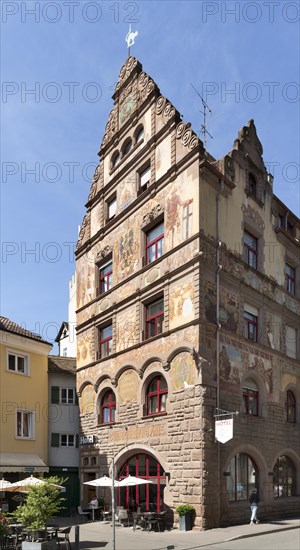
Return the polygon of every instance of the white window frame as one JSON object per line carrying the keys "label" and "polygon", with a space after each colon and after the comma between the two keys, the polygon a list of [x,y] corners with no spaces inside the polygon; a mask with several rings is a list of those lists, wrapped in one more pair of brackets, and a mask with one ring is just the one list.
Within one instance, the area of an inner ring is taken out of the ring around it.
{"label": "white window frame", "polygon": [[[7,372],[8,372],[24,376],[28,376],[29,374],[29,357],[27,354],[16,352],[18,351],[12,350],[7,350],[6,368]],[[16,363],[18,358],[20,358],[24,359],[24,372],[20,371],[16,368]],[[9,368],[9,356],[14,356],[15,358],[15,369],[13,369],[13,370]]]}
{"label": "white window frame", "polygon": [[[64,387],[60,387],[59,390],[59,398],[60,404],[69,405],[75,404],[76,400],[76,397],[75,388]],[[69,391],[73,392],[73,396],[72,401],[69,401],[69,399],[68,395]],[[62,394],[65,389],[66,393],[66,400],[63,400]]]}
{"label": "white window frame", "polygon": [[[76,447],[76,434],[68,434],[62,433],[64,434],[60,434],[60,447],[66,448],[69,447]],[[66,444],[62,444],[62,438],[65,437],[66,439]],[[74,443],[70,444],[70,439],[68,438],[73,438],[73,442]]]}
{"label": "white window frame", "polygon": [[107,202],[107,219],[109,220],[113,219],[116,215],[117,207],[117,200],[116,195],[115,197],[111,197]]}
{"label": "white window frame", "polygon": [[139,175],[139,189],[142,191],[146,190],[149,185],[150,185],[151,177],[151,165],[149,161],[149,164],[145,166],[145,168],[138,173]]}
{"label": "white window frame", "polygon": [[[34,440],[35,438],[35,412],[31,410],[27,410],[17,409],[16,412],[16,439],[27,440]],[[22,414],[21,427],[22,427],[21,432],[23,432],[24,416],[25,414],[28,415],[28,431],[29,435],[27,436],[22,435],[18,435],[18,414]]]}

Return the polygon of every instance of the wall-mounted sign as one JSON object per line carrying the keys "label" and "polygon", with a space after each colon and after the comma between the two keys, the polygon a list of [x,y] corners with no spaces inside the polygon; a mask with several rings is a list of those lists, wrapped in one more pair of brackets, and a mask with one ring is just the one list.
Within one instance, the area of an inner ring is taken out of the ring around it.
{"label": "wall-mounted sign", "polygon": [[95,443],[95,436],[93,435],[88,435],[84,436],[80,436],[80,445],[84,445],[91,444]]}
{"label": "wall-mounted sign", "polygon": [[233,420],[232,418],[230,419],[220,420],[216,420],[215,423],[215,439],[220,442],[225,443],[231,439],[232,439],[233,435]]}

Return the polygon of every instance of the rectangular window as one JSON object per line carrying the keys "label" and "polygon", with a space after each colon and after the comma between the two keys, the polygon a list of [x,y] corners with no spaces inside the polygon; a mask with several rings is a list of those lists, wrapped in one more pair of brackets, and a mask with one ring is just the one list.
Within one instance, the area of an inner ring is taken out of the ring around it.
{"label": "rectangular window", "polygon": [[163,252],[164,234],[164,224],[165,223],[161,222],[146,233],[146,261],[148,265],[155,260],[162,256]]}
{"label": "rectangular window", "polygon": [[100,352],[100,358],[104,358],[108,356],[112,353],[112,325],[108,325],[100,330],[100,340],[99,344]]}
{"label": "rectangular window", "polygon": [[73,434],[60,434],[60,446],[63,447],[75,447],[75,435]]}
{"label": "rectangular window", "polygon": [[292,327],[287,325],[286,328],[286,352],[289,357],[296,359],[297,355],[297,333],[296,329]]}
{"label": "rectangular window", "polygon": [[65,404],[75,404],[75,389],[73,388],[60,388],[60,403]]}
{"label": "rectangular window", "polygon": [[243,390],[243,402],[244,410],[243,412],[248,415],[258,416],[258,392],[257,390],[252,388],[244,387]]}
{"label": "rectangular window", "polygon": [[245,231],[244,234],[244,258],[247,264],[252,267],[256,269],[257,269],[258,242],[257,239],[252,235],[249,233]]}
{"label": "rectangular window", "polygon": [[164,302],[162,297],[160,299],[147,305],[146,308],[146,338],[150,338],[157,335],[161,334],[163,330],[164,310]]}
{"label": "rectangular window", "polygon": [[295,270],[293,267],[286,263],[285,266],[285,274],[286,288],[289,293],[294,294],[295,294]]}
{"label": "rectangular window", "polygon": [[34,416],[33,418],[34,413],[26,411],[17,411],[16,420],[17,424],[16,429],[16,435],[18,438],[27,439],[33,439],[34,437]]}
{"label": "rectangular window", "polygon": [[23,355],[12,352],[8,352],[7,361],[7,367],[9,371],[14,372],[20,374],[28,374],[28,356]]}
{"label": "rectangular window", "polygon": [[258,312],[256,308],[254,308],[245,305],[244,312],[244,337],[254,342],[257,342],[258,326]]}
{"label": "rectangular window", "polygon": [[99,284],[100,294],[106,292],[111,288],[112,284],[112,272],[113,274],[112,267],[112,261],[110,261],[110,262],[103,266],[99,268]]}
{"label": "rectangular window", "polygon": [[107,208],[108,220],[110,220],[114,218],[116,214],[117,205],[117,201],[115,196],[114,198],[108,201],[107,204]]}
{"label": "rectangular window", "polygon": [[139,188],[140,192],[142,192],[146,190],[150,183],[151,174],[151,170],[150,163],[148,166],[139,173]]}

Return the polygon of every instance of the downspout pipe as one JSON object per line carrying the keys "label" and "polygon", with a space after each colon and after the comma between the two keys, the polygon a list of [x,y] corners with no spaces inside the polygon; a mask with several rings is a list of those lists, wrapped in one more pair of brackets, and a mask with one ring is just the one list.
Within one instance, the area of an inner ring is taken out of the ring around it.
{"label": "downspout pipe", "polygon": [[[217,194],[216,199],[216,238],[217,242],[216,255],[216,322],[217,326],[216,333],[216,370],[217,386],[216,405],[217,409],[220,409],[220,334],[221,329],[220,318],[220,273],[222,266],[220,263],[221,242],[220,237],[220,207],[221,193],[223,190],[224,182],[220,180],[220,189]],[[221,474],[220,447],[220,443],[217,441],[217,486],[220,490],[221,484]],[[221,494],[219,497],[219,508],[218,512],[219,518],[219,524],[221,517]]]}

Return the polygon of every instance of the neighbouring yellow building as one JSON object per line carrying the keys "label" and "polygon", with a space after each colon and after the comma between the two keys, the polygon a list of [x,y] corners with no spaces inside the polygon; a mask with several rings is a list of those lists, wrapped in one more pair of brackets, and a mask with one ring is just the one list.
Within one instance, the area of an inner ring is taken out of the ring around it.
{"label": "neighbouring yellow building", "polygon": [[48,423],[48,354],[53,346],[38,335],[27,330],[15,323],[4,317],[0,317],[0,429],[0,475],[13,482],[25,477],[28,473],[47,472]]}

